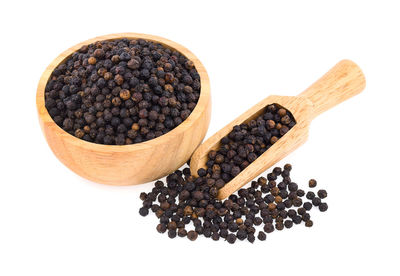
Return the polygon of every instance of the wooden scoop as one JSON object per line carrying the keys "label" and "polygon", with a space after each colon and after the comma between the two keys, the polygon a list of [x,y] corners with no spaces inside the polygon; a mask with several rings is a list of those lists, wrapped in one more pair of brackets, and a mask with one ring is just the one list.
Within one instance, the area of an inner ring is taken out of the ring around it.
{"label": "wooden scoop", "polygon": [[349,60],[342,60],[323,76],[303,92],[297,96],[270,96],[255,105],[216,133],[201,145],[197,149],[191,157],[190,165],[191,173],[196,176],[199,168],[204,167],[208,157],[208,152],[212,150],[217,150],[220,146],[220,140],[231,132],[234,126],[242,124],[256,118],[263,113],[266,106],[273,103],[280,105],[290,111],[296,120],[296,125],[265,152],[223,187],[219,190],[218,199],[224,199],[252,180],[267,169],[296,149],[305,142],[308,136],[308,131],[311,120],[321,113],[361,92],[365,86],[365,78],[360,68],[353,62]]}

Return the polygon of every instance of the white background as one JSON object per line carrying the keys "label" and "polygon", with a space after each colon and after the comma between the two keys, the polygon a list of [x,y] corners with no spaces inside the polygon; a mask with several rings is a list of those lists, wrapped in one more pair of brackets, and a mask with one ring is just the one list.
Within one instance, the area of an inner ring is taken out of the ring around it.
{"label": "white background", "polygon": [[[186,1],[69,1],[10,1],[2,3],[0,14],[1,37],[0,50],[0,148],[0,275],[168,275],[177,274],[200,275],[279,275],[394,275],[398,273],[399,249],[399,158],[400,44],[399,33],[400,21],[398,1]],[[367,79],[367,86],[364,92],[316,118],[311,126],[308,142],[279,164],[293,163],[293,180],[304,186],[309,178],[316,178],[321,187],[327,188],[329,209],[326,213],[312,212],[314,227],[297,226],[289,230],[271,234],[265,242],[239,242],[234,245],[200,238],[195,242],[177,238],[173,240],[156,232],[156,217],[141,218],[138,213],[140,191],[151,191],[152,183],[130,187],[111,187],[89,182],[77,176],[61,164],[50,151],[40,130],[36,114],[35,97],[37,83],[44,69],[58,54],[76,43],[96,36],[119,32],[139,32],[162,36],[186,46],[202,61],[211,79],[213,110],[208,137],[261,99],[272,94],[297,95],[342,58],[353,59],[363,70]]]}

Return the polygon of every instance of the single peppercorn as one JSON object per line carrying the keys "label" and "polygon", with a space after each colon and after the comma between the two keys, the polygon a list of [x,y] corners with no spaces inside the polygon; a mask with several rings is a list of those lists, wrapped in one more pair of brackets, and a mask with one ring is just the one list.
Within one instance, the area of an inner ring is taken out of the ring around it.
{"label": "single peppercorn", "polygon": [[314,197],[312,200],[312,204],[315,206],[319,206],[321,203],[321,199],[317,197]]}
{"label": "single peppercorn", "polygon": [[320,203],[318,207],[321,212],[324,212],[328,210],[328,206],[327,203]]}
{"label": "single peppercorn", "polygon": [[316,187],[317,185],[317,181],[314,179],[310,179],[309,182],[309,187],[312,188]]}
{"label": "single peppercorn", "polygon": [[175,221],[170,221],[167,226],[168,229],[171,230],[176,230],[177,229],[177,225]]}
{"label": "single peppercorn", "polygon": [[236,235],[239,240],[243,240],[247,238],[247,232],[244,230],[238,230],[237,234]]}
{"label": "single peppercorn", "polygon": [[297,213],[300,215],[304,215],[306,213],[306,209],[302,207],[297,209]]}
{"label": "single peppercorn", "polygon": [[305,191],[301,189],[298,189],[296,192],[297,196],[302,197],[305,195]]}
{"label": "single peppercorn", "polygon": [[314,192],[310,191],[308,193],[307,191],[306,197],[307,199],[311,200],[316,197],[315,196]]}
{"label": "single peppercorn", "polygon": [[265,233],[262,231],[261,230],[258,234],[257,238],[261,241],[265,241],[267,237]]}
{"label": "single peppercorn", "polygon": [[234,244],[235,242],[237,237],[235,236],[237,235],[232,234],[228,234],[227,238],[225,239],[229,242],[227,243]]}
{"label": "single peppercorn", "polygon": [[91,66],[92,65],[96,64],[97,61],[95,57],[89,57],[88,62]]}
{"label": "single peppercorn", "polygon": [[187,238],[192,241],[195,241],[197,239],[198,235],[198,233],[192,230],[187,233]]}
{"label": "single peppercorn", "polygon": [[291,220],[285,220],[284,225],[286,228],[290,229],[293,225],[293,221]]}
{"label": "single peppercorn", "polygon": [[285,164],[284,166],[284,170],[289,171],[289,173],[292,169],[292,165],[290,164]]}
{"label": "single peppercorn", "polygon": [[319,198],[323,199],[327,197],[327,191],[323,189],[319,190],[317,193]]}
{"label": "single peppercorn", "polygon": [[219,232],[215,232],[213,233],[212,233],[211,237],[214,241],[218,241],[220,237],[221,236],[217,233]]}
{"label": "single peppercorn", "polygon": [[185,237],[187,235],[187,231],[183,228],[179,228],[178,231],[178,236],[181,237]]}
{"label": "single peppercorn", "polygon": [[280,231],[284,229],[284,224],[281,222],[277,222],[275,226],[276,229]]}
{"label": "single peppercorn", "polygon": [[274,225],[271,223],[267,223],[263,226],[265,227],[263,228],[266,233],[272,233],[275,229]]}
{"label": "single peppercorn", "polygon": [[308,211],[312,209],[312,203],[308,202],[306,202],[303,204],[303,208]]}
{"label": "single peppercorn", "polygon": [[168,237],[172,239],[176,237],[177,233],[176,230],[168,230]]}
{"label": "single peppercorn", "polygon": [[121,99],[126,100],[128,100],[131,96],[130,91],[126,89],[122,89],[124,90],[121,90],[120,94],[119,94]]}
{"label": "single peppercorn", "polygon": [[313,221],[312,220],[308,220],[305,222],[305,226],[308,227],[312,227],[313,225]]}
{"label": "single peppercorn", "polygon": [[149,209],[144,207],[143,207],[139,209],[139,214],[142,216],[147,216],[149,213]]}
{"label": "single peppercorn", "polygon": [[167,230],[167,226],[164,224],[161,223],[157,225],[157,231],[160,233],[165,233]]}
{"label": "single peppercorn", "polygon": [[141,192],[143,193],[140,193],[140,199],[143,201],[147,199],[147,194],[145,192]]}
{"label": "single peppercorn", "polygon": [[254,243],[255,239],[255,235],[253,234],[248,234],[247,239],[250,243]]}

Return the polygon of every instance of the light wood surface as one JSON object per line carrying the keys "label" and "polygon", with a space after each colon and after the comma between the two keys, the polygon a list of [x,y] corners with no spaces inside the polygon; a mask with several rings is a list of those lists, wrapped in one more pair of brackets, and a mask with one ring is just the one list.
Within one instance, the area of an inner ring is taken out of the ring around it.
{"label": "light wood surface", "polygon": [[[172,172],[184,164],[202,141],[208,129],[211,113],[211,103],[209,79],[206,70],[194,54],[184,47],[174,42],[158,36],[134,33],[121,33],[97,37],[75,45],[58,56],[47,68],[40,79],[37,90],[36,102],[40,125],[48,144],[58,159],[66,166],[80,176],[95,182],[113,185],[130,185],[143,183],[158,179]],[[201,81],[201,89],[199,101],[190,116],[180,125],[166,134],[154,139],[138,144],[120,146],[116,145],[106,145],[91,143],[77,138],[69,134],[56,125],[45,108],[44,93],[47,82],[53,70],[68,57],[82,46],[101,40],[111,40],[120,38],[143,39],[158,42],[181,53],[194,62],[195,67],[200,75]]]}
{"label": "light wood surface", "polygon": [[308,131],[311,120],[323,112],[351,97],[361,92],[365,86],[365,78],[361,70],[354,62],[347,60],[342,60],[317,81],[303,92],[297,96],[270,96],[260,102],[248,110],[216,133],[206,141],[196,150],[191,159],[191,173],[197,176],[197,170],[202,167],[205,167],[208,152],[219,148],[221,138],[225,136],[232,131],[233,127],[257,117],[264,112],[264,108],[269,104],[275,103],[280,105],[291,111],[296,121],[296,125],[264,153],[223,187],[219,190],[218,199],[224,199],[236,191],[296,149],[306,141],[308,136]]}

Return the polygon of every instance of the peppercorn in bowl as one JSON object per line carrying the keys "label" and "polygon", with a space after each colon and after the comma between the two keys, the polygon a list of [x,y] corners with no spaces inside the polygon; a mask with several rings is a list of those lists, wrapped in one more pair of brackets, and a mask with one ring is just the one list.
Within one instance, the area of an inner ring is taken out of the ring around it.
{"label": "peppercorn in bowl", "polygon": [[98,37],[75,45],[57,57],[48,67],[43,74],[38,85],[36,102],[41,128],[50,147],[59,160],[78,175],[96,182],[114,185],[127,185],[143,183],[159,178],[175,170],[186,162],[205,136],[209,124],[211,108],[209,79],[205,69],[198,59],[188,50],[179,44],[163,38],[150,35],[131,33],[123,33]]}

